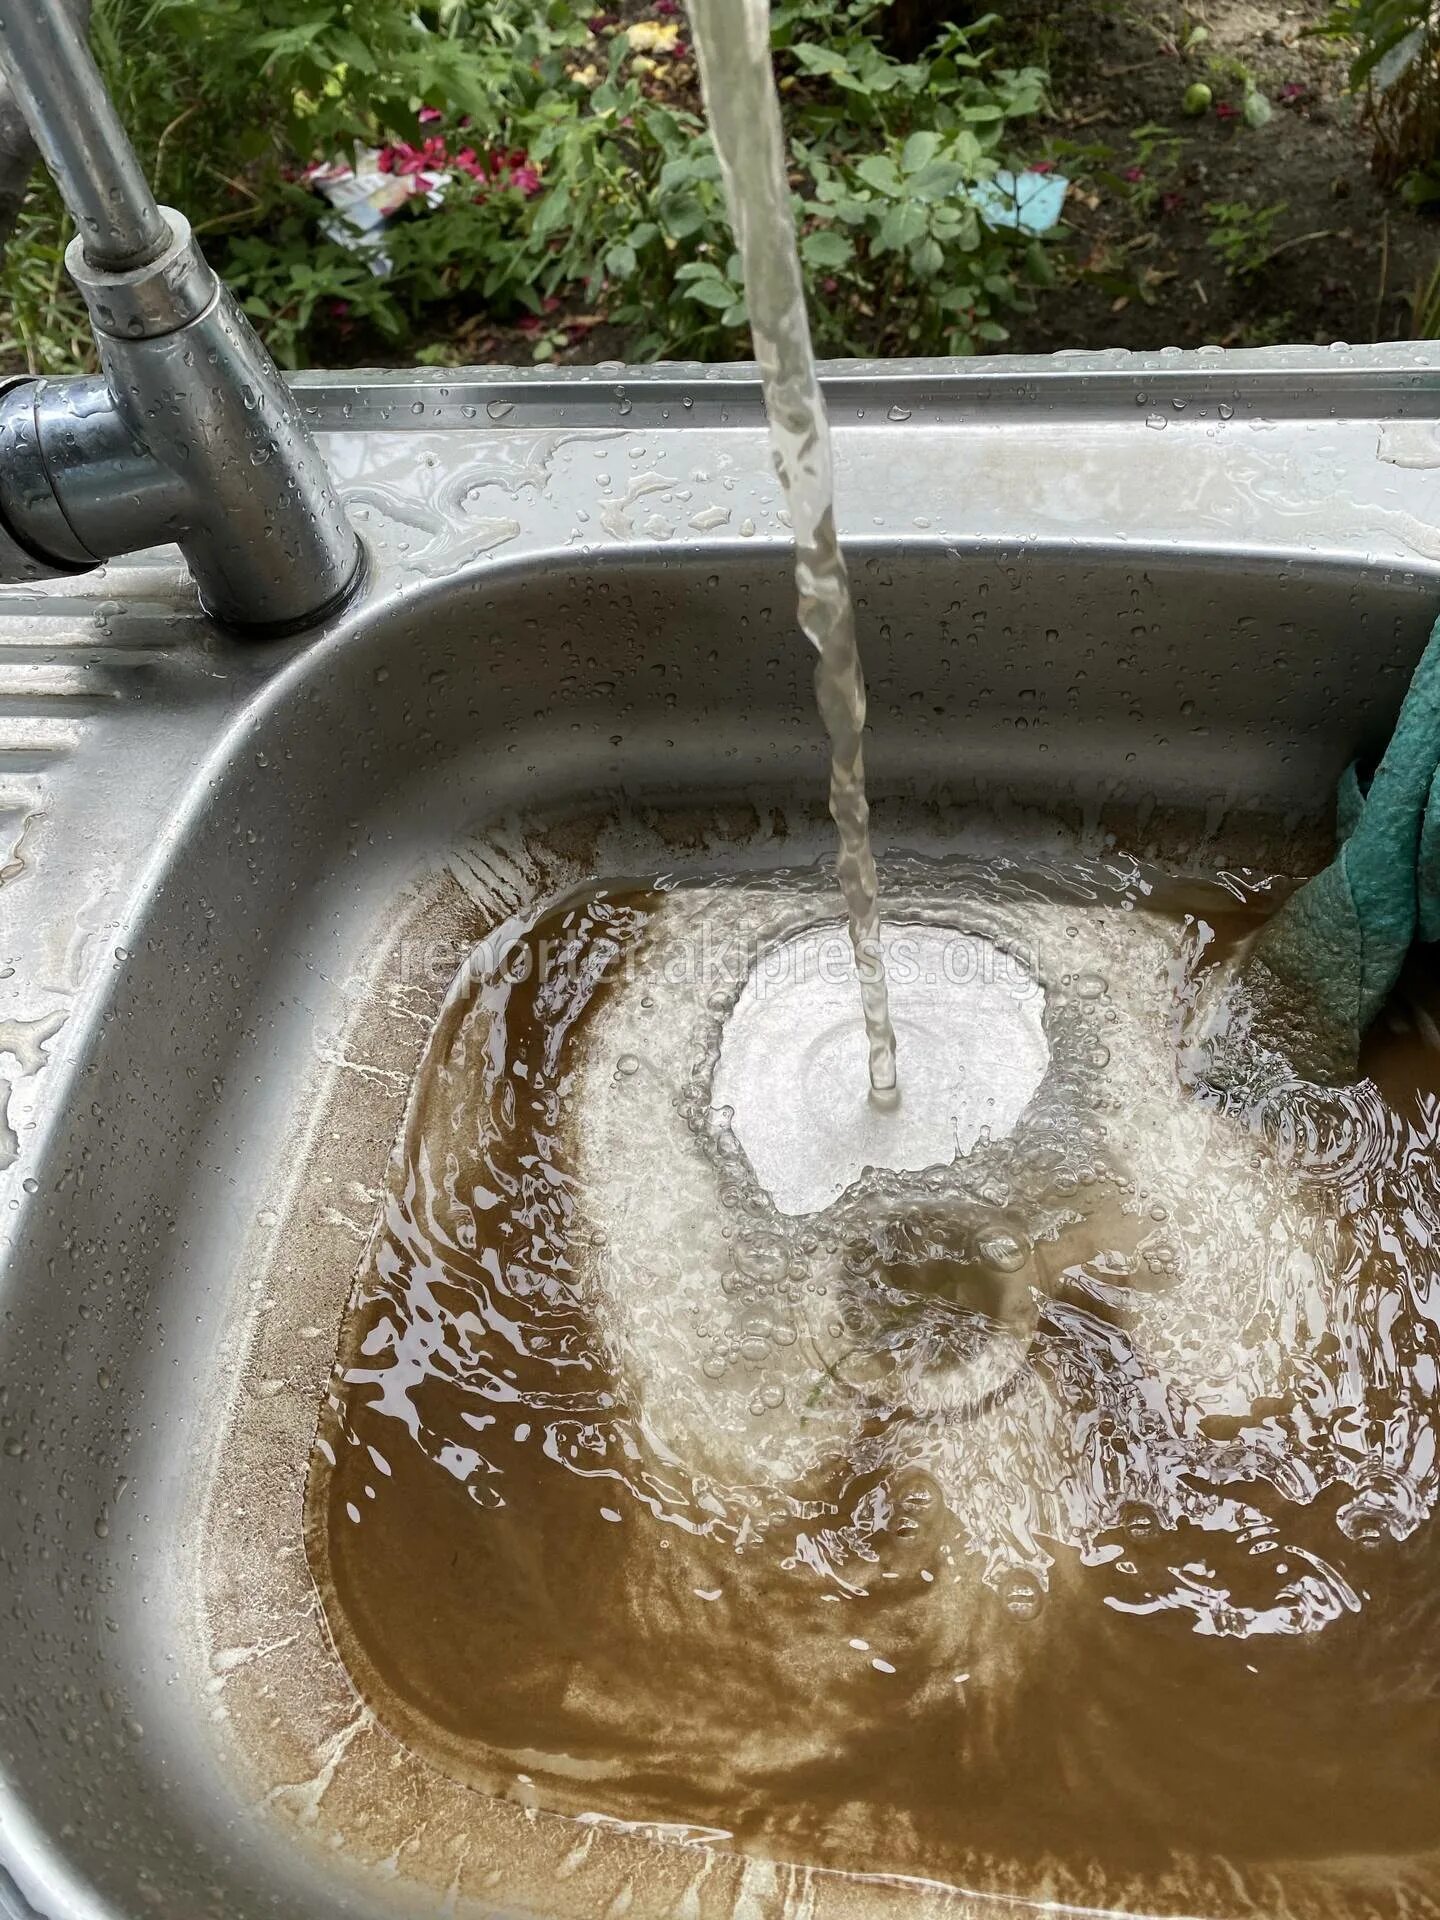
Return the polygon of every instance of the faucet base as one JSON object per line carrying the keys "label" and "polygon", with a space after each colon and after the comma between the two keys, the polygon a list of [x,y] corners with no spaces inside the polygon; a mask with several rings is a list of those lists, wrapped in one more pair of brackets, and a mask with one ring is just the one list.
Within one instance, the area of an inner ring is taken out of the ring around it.
{"label": "faucet base", "polygon": [[299,631],[331,616],[355,591],[362,573],[362,550],[294,398],[236,303],[205,263],[182,216],[164,208],[173,243],[146,267],[110,272],[94,268],[76,242],[67,257],[94,319],[104,377],[22,381],[0,393],[0,579],[28,579],[88,569],[122,552],[173,541],[182,548],[207,613],[232,630],[271,637]]}

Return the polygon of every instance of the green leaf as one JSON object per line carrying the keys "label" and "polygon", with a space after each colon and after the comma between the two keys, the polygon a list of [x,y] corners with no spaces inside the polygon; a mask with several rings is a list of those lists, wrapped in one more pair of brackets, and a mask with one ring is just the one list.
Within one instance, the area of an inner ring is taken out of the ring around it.
{"label": "green leaf", "polygon": [[800,244],[800,252],[806,264],[818,268],[836,268],[846,266],[854,257],[854,246],[848,237],[832,228],[825,228],[806,234]]}
{"label": "green leaf", "polygon": [[1246,124],[1253,129],[1259,129],[1268,124],[1273,117],[1273,109],[1269,100],[1261,91],[1252,86],[1246,90],[1243,101],[1242,112]]}
{"label": "green leaf", "polygon": [[886,154],[872,154],[864,157],[856,165],[855,172],[862,181],[890,197],[898,197],[906,190],[893,160]]}
{"label": "green leaf", "polygon": [[939,243],[932,238],[927,238],[912,250],[911,260],[915,273],[924,278],[932,278],[939,273],[944,264],[944,253]]}
{"label": "green leaf", "polygon": [[685,289],[687,296],[708,307],[727,312],[737,302],[736,290],[717,277],[710,279],[692,281]]}
{"label": "green leaf", "polygon": [[1056,279],[1055,269],[1048,250],[1040,241],[1034,240],[1027,249],[1025,257],[1028,276],[1033,283],[1040,286],[1053,286]]}
{"label": "green leaf", "polygon": [[948,198],[965,178],[965,170],[952,160],[932,160],[906,184],[909,193],[920,200],[931,201]]}
{"label": "green leaf", "polygon": [[665,232],[677,240],[688,239],[706,227],[707,217],[705,209],[697,199],[692,197],[665,207],[660,211]]}
{"label": "green leaf", "polygon": [[927,222],[923,208],[912,202],[902,202],[890,208],[881,223],[876,245],[883,251],[898,251],[911,245],[925,235]]}
{"label": "green leaf", "polygon": [[797,63],[807,72],[837,77],[844,76],[848,78],[850,70],[845,59],[832,49],[806,42],[796,45],[792,50]]}
{"label": "green leaf", "polygon": [[912,134],[907,140],[902,151],[901,165],[905,174],[917,174],[932,161],[940,145],[940,135],[932,130],[923,130]]}

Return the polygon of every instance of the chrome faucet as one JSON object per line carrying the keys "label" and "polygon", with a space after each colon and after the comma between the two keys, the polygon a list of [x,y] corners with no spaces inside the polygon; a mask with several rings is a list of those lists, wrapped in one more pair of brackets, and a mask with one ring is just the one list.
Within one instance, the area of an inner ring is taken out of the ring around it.
{"label": "chrome faucet", "polygon": [[157,204],[83,37],[60,0],[0,0],[0,64],[78,229],[66,252],[66,266],[88,304],[102,375],[0,379],[0,580],[25,580],[87,570],[123,552],[174,541],[184,553],[206,611],[228,626],[276,635],[310,626],[343,604],[361,578],[362,550],[292,394],[232,297],[207,263],[183,214]]}

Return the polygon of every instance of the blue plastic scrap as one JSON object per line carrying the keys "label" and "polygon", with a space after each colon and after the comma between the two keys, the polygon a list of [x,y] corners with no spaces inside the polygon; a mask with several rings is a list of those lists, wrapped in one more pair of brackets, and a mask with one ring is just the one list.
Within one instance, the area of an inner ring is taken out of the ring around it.
{"label": "blue plastic scrap", "polygon": [[1024,171],[1020,175],[1002,167],[989,179],[972,185],[968,190],[968,197],[982,219],[992,228],[1008,228],[1033,237],[1052,230],[1061,218],[1069,183],[1067,178],[1055,172]]}

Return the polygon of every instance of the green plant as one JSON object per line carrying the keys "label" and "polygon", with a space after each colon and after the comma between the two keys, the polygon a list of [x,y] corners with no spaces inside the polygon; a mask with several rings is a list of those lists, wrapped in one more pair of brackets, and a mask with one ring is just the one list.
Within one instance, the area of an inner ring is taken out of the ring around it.
{"label": "green plant", "polygon": [[1440,200],[1440,0],[1336,0],[1315,32],[1345,44],[1350,48],[1349,86],[1360,97],[1375,140],[1373,167],[1384,184],[1397,185],[1413,204],[1428,205]]}
{"label": "green plant", "polygon": [[1262,206],[1239,200],[1238,202],[1206,202],[1205,211],[1212,224],[1206,243],[1219,254],[1229,277],[1241,280],[1252,278],[1271,260],[1277,250],[1273,232],[1277,219],[1289,208],[1286,202]]}
{"label": "green plant", "polygon": [[1293,341],[1296,327],[1293,311],[1286,310],[1273,314],[1248,317],[1241,325],[1237,344],[1249,348],[1271,347]]}
{"label": "green plant", "polygon": [[1440,262],[1436,263],[1427,279],[1419,283],[1411,300],[1410,337],[1417,339],[1440,339]]}
{"label": "green plant", "polygon": [[1238,88],[1241,98],[1240,113],[1245,125],[1257,130],[1269,124],[1273,117],[1273,107],[1247,63],[1233,55],[1219,55],[1207,60],[1207,71],[1213,81],[1229,90]]}
{"label": "green plant", "polygon": [[[629,354],[724,357],[745,350],[744,317],[721,188],[673,0],[659,0],[650,19],[595,17],[587,0],[148,0],[97,0],[92,40],[161,199],[184,207],[279,357],[292,366],[361,349],[450,355],[450,334],[477,321],[522,328],[537,358],[565,351],[572,335],[602,319],[624,330]],[[984,223],[974,191],[1002,165],[1021,166],[1012,141],[1045,102],[1043,73],[998,65],[987,42],[992,19],[946,29],[915,59],[897,60],[882,44],[886,0],[776,0],[774,36],[794,157],[798,217],[821,341],[829,350],[972,350],[1004,338],[1003,318],[1049,277],[1045,247]],[[59,266],[66,228],[53,191],[39,185],[0,271],[0,357],[44,368],[77,365],[90,352],[83,314]],[[379,148],[403,172],[431,149],[449,178],[438,208],[413,202],[385,223],[383,274],[328,221],[329,209],[300,177],[310,163]]]}

